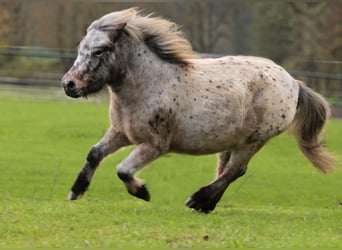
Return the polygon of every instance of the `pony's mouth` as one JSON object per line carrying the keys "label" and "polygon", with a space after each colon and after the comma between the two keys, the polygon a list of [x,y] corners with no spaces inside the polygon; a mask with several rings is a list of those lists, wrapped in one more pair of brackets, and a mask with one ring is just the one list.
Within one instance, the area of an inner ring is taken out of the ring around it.
{"label": "pony's mouth", "polygon": [[64,87],[64,91],[67,96],[74,98],[79,98],[84,96],[85,95],[82,90],[71,89],[65,88]]}
{"label": "pony's mouth", "polygon": [[90,95],[91,95],[95,94],[99,92],[104,88],[105,84],[98,84],[96,85],[87,85],[87,87],[78,88],[74,87],[72,88],[64,86],[64,90],[66,95],[73,98],[78,98],[82,97],[86,98]]}

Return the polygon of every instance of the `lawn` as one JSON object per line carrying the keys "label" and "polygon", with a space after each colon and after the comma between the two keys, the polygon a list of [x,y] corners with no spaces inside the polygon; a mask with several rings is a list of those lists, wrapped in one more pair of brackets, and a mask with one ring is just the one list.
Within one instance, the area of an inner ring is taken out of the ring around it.
{"label": "lawn", "polygon": [[[342,196],[342,172],[322,176],[301,154],[293,138],[284,133],[271,141],[251,160],[247,173],[229,188],[213,213],[203,214],[191,211],[184,206],[184,201],[201,186],[210,182],[214,178],[216,155],[198,157],[170,154],[155,161],[138,174],[145,179],[151,194],[151,202],[147,203],[128,195],[124,186],[116,176],[115,167],[133,148],[126,148],[107,158],[98,170],[88,191],[80,201],[70,202],[66,198],[74,179],[81,168],[90,147],[100,139],[108,126],[107,104],[106,97],[93,100],[71,100],[63,96],[60,89],[37,90],[8,88],[0,90],[0,247],[121,247],[125,248],[140,247],[262,247],[342,247]],[[342,120],[330,120],[327,130],[327,144],[329,149],[338,155],[342,155]]]}

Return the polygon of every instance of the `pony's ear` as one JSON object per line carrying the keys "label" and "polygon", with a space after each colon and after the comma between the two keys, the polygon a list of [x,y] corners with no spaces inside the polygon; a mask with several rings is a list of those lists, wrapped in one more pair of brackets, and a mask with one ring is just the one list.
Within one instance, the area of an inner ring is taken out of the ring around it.
{"label": "pony's ear", "polygon": [[126,23],[122,23],[122,24],[111,25],[107,25],[100,28],[101,32],[102,31],[108,32],[110,40],[114,43],[118,41],[118,40],[121,36],[124,31],[125,27],[126,27]]}
{"label": "pony's ear", "polygon": [[124,23],[116,26],[118,27],[110,33],[110,38],[113,43],[117,42],[117,41],[121,36],[124,31],[125,27],[126,27],[126,23]]}

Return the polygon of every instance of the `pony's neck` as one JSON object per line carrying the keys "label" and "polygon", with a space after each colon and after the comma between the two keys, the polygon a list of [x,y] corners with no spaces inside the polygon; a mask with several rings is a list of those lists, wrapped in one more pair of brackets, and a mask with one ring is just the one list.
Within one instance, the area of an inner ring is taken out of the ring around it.
{"label": "pony's neck", "polygon": [[[161,59],[144,44],[127,44],[125,45],[121,45],[120,48],[121,53],[119,51],[120,58],[118,58],[120,66],[123,67],[124,77],[118,86],[111,86],[112,91],[116,94],[116,96],[124,102],[128,102],[132,103],[136,102],[142,98],[144,98],[144,93],[149,93],[157,89],[164,88],[168,83],[167,79],[172,79],[178,66]],[[127,54],[120,54],[126,50]]]}
{"label": "pony's neck", "polygon": [[135,47],[131,51],[130,59],[128,63],[129,70],[132,74],[132,76],[136,82],[141,82],[150,81],[157,78],[161,78],[165,75],[169,74],[174,70],[174,65],[160,58],[153,52],[144,44],[140,44],[138,45],[132,45]]}
{"label": "pony's neck", "polygon": [[174,73],[175,69],[177,65],[168,62],[160,58],[153,52],[144,44],[133,45],[130,51],[130,54],[127,59],[127,63],[125,65],[127,72],[125,80],[126,84],[133,84],[137,88],[141,87],[146,88],[150,85],[159,84],[157,85],[167,84],[160,79],[165,79],[171,77]]}

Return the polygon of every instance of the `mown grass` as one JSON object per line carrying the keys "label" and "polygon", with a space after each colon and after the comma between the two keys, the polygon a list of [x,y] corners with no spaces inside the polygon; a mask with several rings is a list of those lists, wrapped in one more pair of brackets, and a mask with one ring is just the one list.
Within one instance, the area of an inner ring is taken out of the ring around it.
{"label": "mown grass", "polygon": [[[115,166],[130,152],[131,148],[123,149],[105,160],[97,172],[89,189],[81,201],[71,202],[66,199],[69,189],[82,165],[90,146],[97,142],[108,126],[107,103],[80,100],[72,101],[63,97],[59,90],[14,92],[9,89],[0,94],[0,241],[1,247],[157,247],[271,247],[342,247],[342,206],[338,204],[342,199],[341,172],[325,176],[319,174],[301,154],[293,138],[285,134],[271,140],[250,162],[247,174],[230,187],[214,212],[207,215],[190,211],[182,203],[199,187],[213,180],[216,159],[215,155],[196,157],[171,154],[157,160],[138,175],[146,181],[152,196],[151,202],[147,203],[130,196],[116,176]],[[331,120],[327,130],[327,142],[330,150],[342,156],[342,121]]]}

